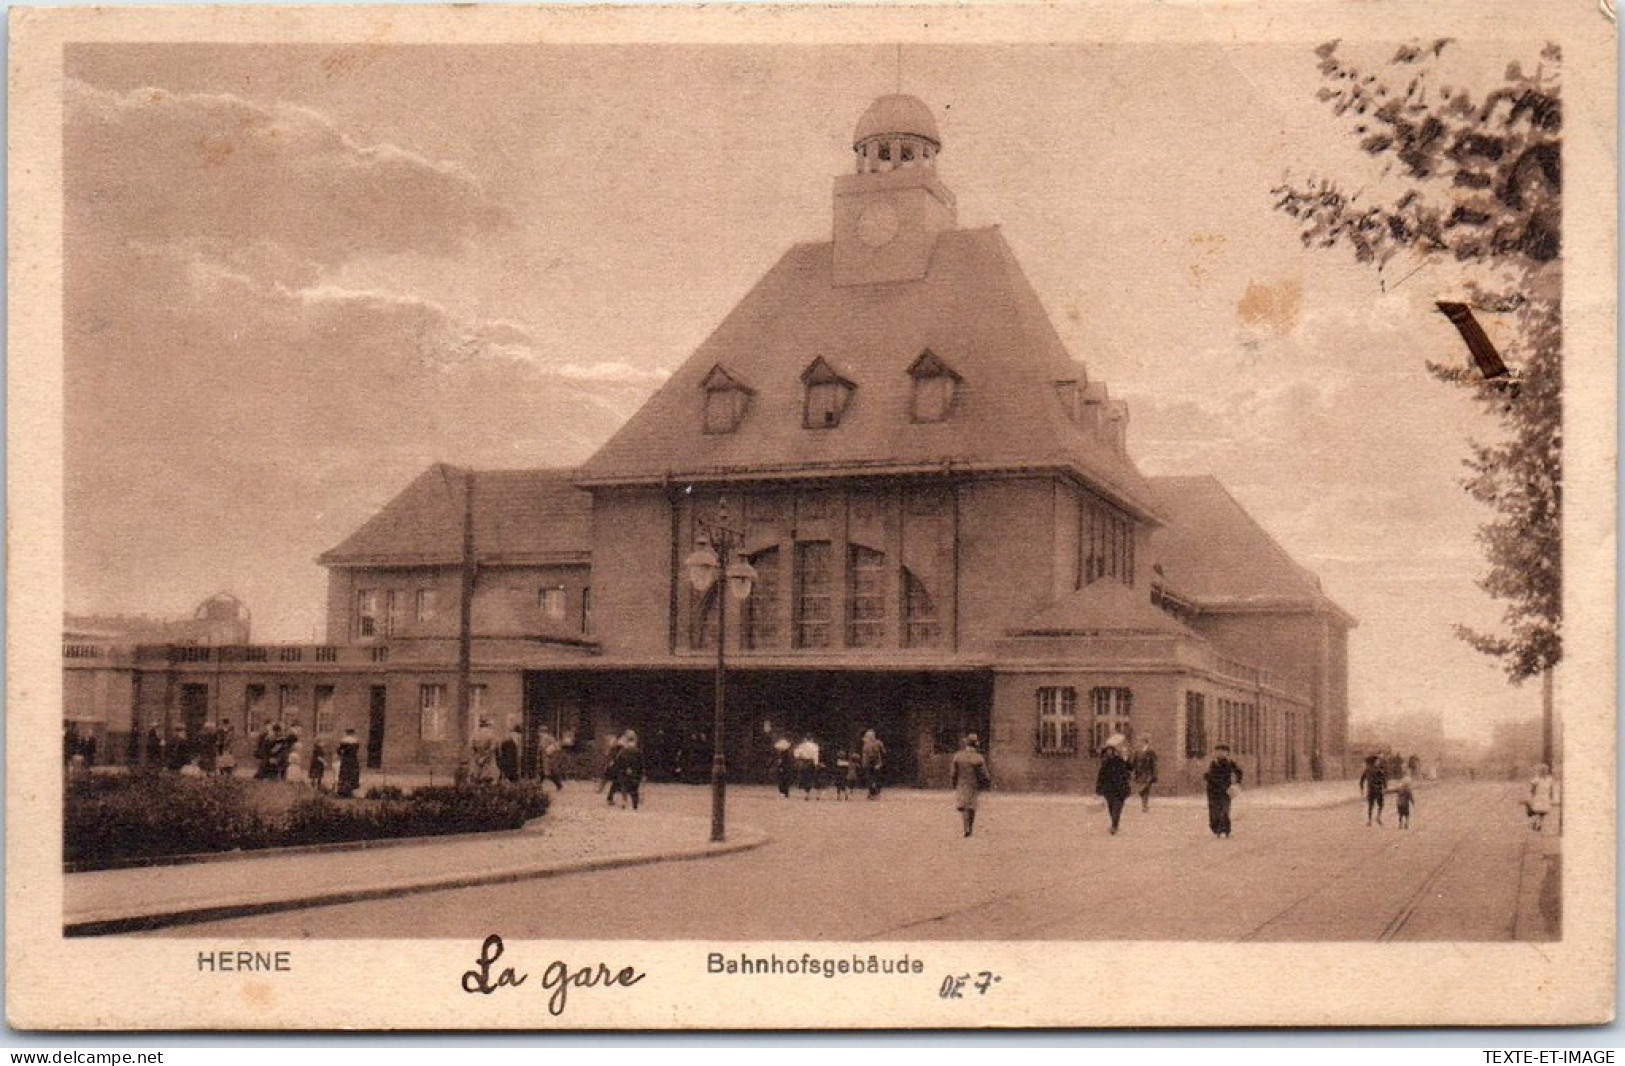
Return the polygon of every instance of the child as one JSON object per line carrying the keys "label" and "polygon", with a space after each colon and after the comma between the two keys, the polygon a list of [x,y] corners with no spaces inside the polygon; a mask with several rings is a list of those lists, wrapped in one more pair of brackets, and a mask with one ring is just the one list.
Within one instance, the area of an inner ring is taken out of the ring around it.
{"label": "child", "polygon": [[1409,825],[1410,815],[1414,802],[1411,777],[1407,774],[1400,780],[1396,795],[1396,806],[1399,828],[1408,829]]}
{"label": "child", "polygon": [[837,800],[845,800],[850,798],[850,789],[855,780],[854,763],[847,752],[843,751],[837,754],[833,776]]}

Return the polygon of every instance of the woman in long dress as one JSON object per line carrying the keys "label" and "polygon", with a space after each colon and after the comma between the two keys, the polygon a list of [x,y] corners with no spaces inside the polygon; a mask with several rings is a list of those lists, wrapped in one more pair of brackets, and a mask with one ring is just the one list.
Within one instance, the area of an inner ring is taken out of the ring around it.
{"label": "woman in long dress", "polygon": [[991,786],[991,781],[985,760],[978,748],[978,737],[974,734],[967,734],[963,740],[961,749],[954,756],[951,762],[951,780],[955,793],[956,807],[961,812],[963,824],[963,836],[968,837],[972,836],[980,791]]}
{"label": "woman in long dress", "polygon": [[344,736],[337,745],[337,753],[339,764],[337,784],[337,795],[347,798],[353,796],[360,786],[360,742],[353,728],[346,730]]}

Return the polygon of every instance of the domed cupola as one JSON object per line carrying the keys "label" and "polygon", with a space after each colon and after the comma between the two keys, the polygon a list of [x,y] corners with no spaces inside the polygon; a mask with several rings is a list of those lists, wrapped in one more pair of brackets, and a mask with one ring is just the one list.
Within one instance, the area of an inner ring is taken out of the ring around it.
{"label": "domed cupola", "polygon": [[862,115],[855,130],[853,147],[857,157],[857,173],[870,173],[912,166],[934,166],[934,160],[941,148],[941,138],[930,109],[916,97],[902,94],[880,96]]}
{"label": "domed cupola", "polygon": [[920,280],[925,276],[938,233],[956,225],[955,197],[937,177],[936,160],[943,144],[931,108],[914,96],[895,94],[878,97],[860,117],[852,139],[857,173],[836,177],[834,196],[834,283],[841,286]]}

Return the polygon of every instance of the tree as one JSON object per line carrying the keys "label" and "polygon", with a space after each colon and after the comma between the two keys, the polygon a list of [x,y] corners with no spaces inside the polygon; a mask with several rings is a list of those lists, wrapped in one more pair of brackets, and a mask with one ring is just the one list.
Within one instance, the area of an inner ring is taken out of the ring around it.
{"label": "tree", "polygon": [[1532,74],[1512,62],[1498,85],[1477,99],[1469,88],[1433,85],[1449,39],[1403,45],[1379,71],[1365,70],[1339,57],[1337,40],[1316,48],[1322,82],[1318,95],[1380,166],[1378,194],[1348,193],[1342,181],[1318,179],[1275,187],[1276,208],[1301,222],[1305,247],[1349,247],[1358,260],[1383,270],[1401,253],[1450,258],[1469,266],[1469,300],[1482,311],[1513,316],[1515,339],[1503,355],[1516,369],[1513,379],[1487,380],[1466,360],[1427,364],[1437,378],[1466,388],[1501,424],[1499,440],[1472,443],[1463,487],[1492,512],[1478,534],[1489,567],[1479,586],[1506,605],[1500,634],[1456,627],[1471,646],[1499,659],[1513,683],[1550,671],[1561,659],[1562,420],[1561,415],[1561,108],[1557,47],[1548,44]]}

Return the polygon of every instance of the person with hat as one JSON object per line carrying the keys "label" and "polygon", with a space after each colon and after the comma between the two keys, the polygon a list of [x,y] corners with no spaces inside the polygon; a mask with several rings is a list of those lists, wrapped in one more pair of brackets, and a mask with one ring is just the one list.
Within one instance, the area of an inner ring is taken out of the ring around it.
{"label": "person with hat", "polygon": [[482,783],[491,779],[494,773],[497,739],[491,727],[488,719],[481,718],[469,741],[469,750],[472,761],[473,779]]}
{"label": "person with hat", "polygon": [[361,771],[360,759],[361,743],[354,728],[345,728],[344,736],[336,746],[338,761],[337,793],[340,798],[352,798],[360,787]]}
{"label": "person with hat", "polygon": [[963,835],[968,838],[972,835],[980,792],[991,787],[991,780],[985,759],[978,749],[978,736],[972,732],[963,738],[962,747],[951,760],[951,783],[955,791],[956,807],[962,813]]}
{"label": "person with hat", "polygon": [[1231,836],[1230,812],[1234,789],[1238,789],[1243,777],[1242,768],[1230,758],[1230,747],[1222,743],[1214,746],[1214,757],[1204,776],[1207,795],[1211,830],[1216,838]]}
{"label": "person with hat", "polygon": [[1106,740],[1101,750],[1101,758],[1095,792],[1105,799],[1110,819],[1110,834],[1118,834],[1122,811],[1126,801],[1132,790],[1133,766],[1122,756],[1127,744],[1126,738],[1120,733],[1115,733]]}

